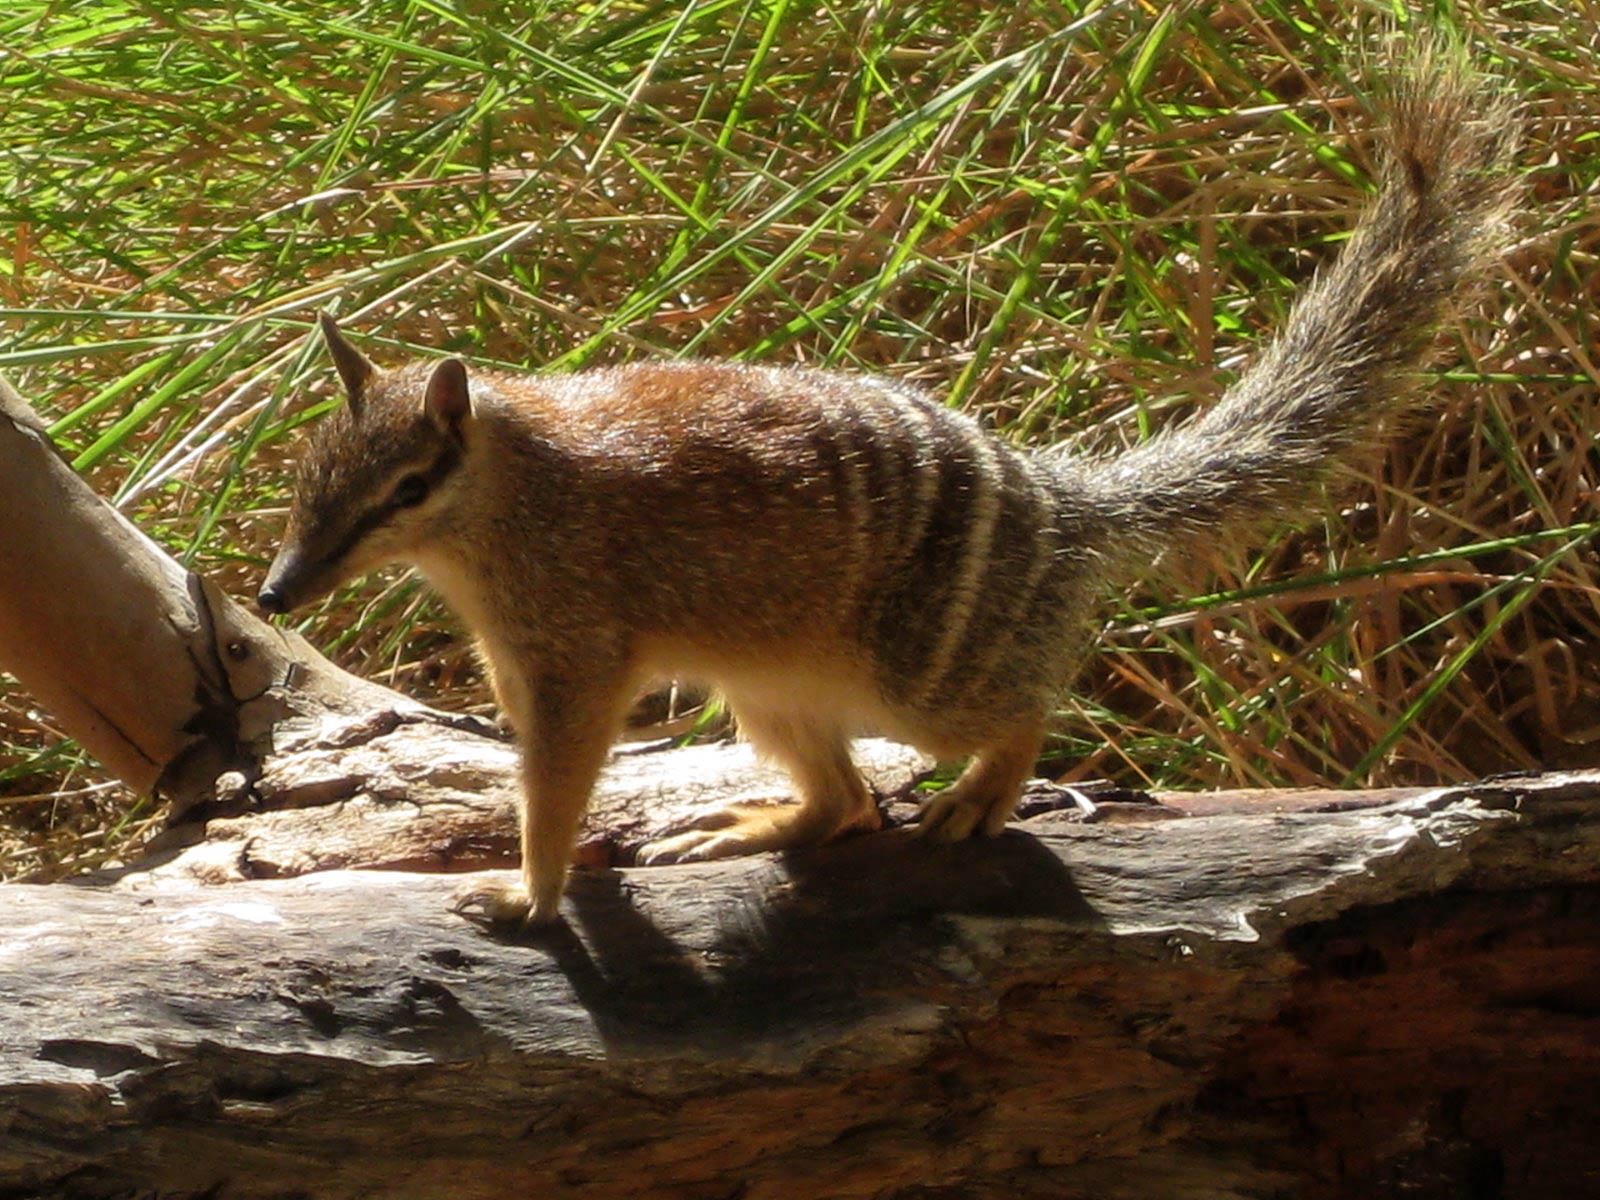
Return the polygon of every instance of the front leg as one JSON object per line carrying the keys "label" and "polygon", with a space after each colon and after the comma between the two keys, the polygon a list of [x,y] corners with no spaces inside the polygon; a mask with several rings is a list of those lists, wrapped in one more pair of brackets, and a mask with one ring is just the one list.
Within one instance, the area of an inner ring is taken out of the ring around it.
{"label": "front leg", "polygon": [[508,664],[501,655],[494,658],[495,690],[519,735],[523,789],[520,812],[522,878],[520,884],[471,892],[457,900],[456,911],[477,916],[496,926],[546,924],[559,920],[559,905],[582,817],[595,781],[631,699],[630,677],[618,655],[565,655],[536,664]]}

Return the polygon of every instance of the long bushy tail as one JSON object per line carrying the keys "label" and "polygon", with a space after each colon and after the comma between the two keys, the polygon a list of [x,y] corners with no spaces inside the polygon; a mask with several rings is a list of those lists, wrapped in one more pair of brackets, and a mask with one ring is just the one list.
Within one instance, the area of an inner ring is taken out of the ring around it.
{"label": "long bushy tail", "polygon": [[1414,373],[1431,357],[1435,328],[1490,258],[1505,248],[1520,189],[1510,167],[1520,139],[1515,107],[1499,87],[1474,71],[1463,52],[1427,38],[1406,52],[1383,111],[1387,148],[1380,193],[1338,258],[1303,291],[1281,331],[1236,384],[1204,416],[1160,433],[1111,461],[1091,464],[1081,482],[1093,495],[1092,506],[1103,519],[1101,552],[1134,565],[1191,543],[1246,535],[1266,521],[1302,514],[1331,470],[1370,451],[1379,425],[1415,395]]}

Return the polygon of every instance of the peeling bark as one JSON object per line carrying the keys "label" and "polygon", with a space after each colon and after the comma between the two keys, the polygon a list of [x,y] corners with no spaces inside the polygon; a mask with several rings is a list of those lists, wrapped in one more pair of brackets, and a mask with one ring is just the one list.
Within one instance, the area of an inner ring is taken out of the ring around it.
{"label": "peeling bark", "polygon": [[[1077,807],[1039,813],[996,841],[937,847],[895,829],[805,854],[672,868],[583,870],[574,878],[564,927],[548,935],[492,939],[446,911],[460,877],[402,871],[333,871],[207,886],[191,872],[130,873],[108,886],[0,887],[0,990],[9,1016],[0,1035],[0,1194],[216,1196],[1048,1196],[1591,1195],[1600,1187],[1600,1148],[1591,1135],[1600,1075],[1600,773],[1455,788],[1339,811],[1084,820]],[[680,754],[639,755],[639,774],[671,780]]]}
{"label": "peeling bark", "polygon": [[160,791],[183,808],[210,798],[219,774],[253,775],[278,725],[290,720],[390,707],[426,711],[393,693],[335,668],[295,633],[273,629],[224,595],[211,582],[187,571],[90,489],[55,452],[37,416],[7,384],[0,380],[0,512],[7,514],[0,540],[0,663],[106,767],[136,791]]}

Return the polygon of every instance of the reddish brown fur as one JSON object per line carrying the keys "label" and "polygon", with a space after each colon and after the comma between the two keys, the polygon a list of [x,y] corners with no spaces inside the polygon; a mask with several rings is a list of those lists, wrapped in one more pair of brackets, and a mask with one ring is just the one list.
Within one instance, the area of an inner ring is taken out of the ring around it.
{"label": "reddish brown fur", "polygon": [[848,737],[873,727],[947,757],[976,755],[965,776],[930,804],[923,827],[947,839],[1003,826],[1037,754],[1048,714],[1090,646],[1100,592],[1157,557],[1299,511],[1329,466],[1356,453],[1401,398],[1449,297],[1498,242],[1510,204],[1508,113],[1480,96],[1468,71],[1425,51],[1390,120],[1399,162],[1345,255],[1298,303],[1283,334],[1209,415],[1109,462],[1022,455],[914,389],[873,377],[709,363],[655,363],[562,377],[467,372],[455,361],[379,372],[328,323],[324,329],[351,404],[318,430],[301,470],[285,543],[262,591],[262,605],[281,610],[317,597],[348,576],[392,559],[416,564],[476,634],[499,700],[524,745],[523,884],[470,899],[493,919],[553,919],[580,815],[626,704],[643,678],[666,674],[707,678],[725,691],[745,736],[791,771],[801,803],[786,809],[735,809],[646,849],[644,862],[669,862],[815,842],[876,823],[866,790],[848,757]]}

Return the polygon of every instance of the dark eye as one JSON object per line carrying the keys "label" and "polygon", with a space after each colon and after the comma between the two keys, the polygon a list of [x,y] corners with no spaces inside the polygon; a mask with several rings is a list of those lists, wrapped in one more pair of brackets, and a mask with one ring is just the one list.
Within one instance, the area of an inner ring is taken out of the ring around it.
{"label": "dark eye", "polygon": [[401,479],[393,492],[391,503],[398,508],[409,508],[420,504],[427,496],[430,484],[419,474],[410,474]]}

